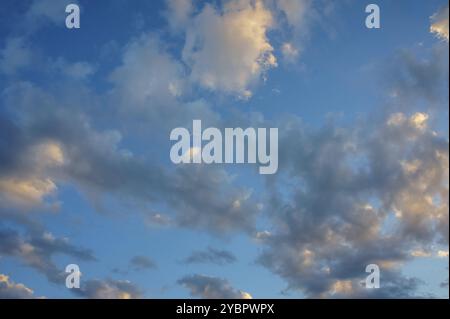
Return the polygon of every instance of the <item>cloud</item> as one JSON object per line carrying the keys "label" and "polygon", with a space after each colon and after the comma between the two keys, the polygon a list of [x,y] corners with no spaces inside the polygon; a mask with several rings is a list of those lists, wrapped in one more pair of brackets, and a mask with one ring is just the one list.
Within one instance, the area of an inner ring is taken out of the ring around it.
{"label": "cloud", "polygon": [[[325,16],[327,9],[325,6],[319,10],[315,10],[310,0],[280,0],[275,2],[274,10],[277,14],[278,30],[283,38],[284,42],[281,47],[281,51],[284,60],[288,63],[297,63],[300,55],[303,50],[303,43],[308,36],[311,28],[311,22],[319,17],[319,12]],[[316,5],[321,4],[316,2]],[[327,6],[331,6],[328,3]]]}
{"label": "cloud", "polygon": [[29,9],[25,15],[31,26],[32,26],[36,29],[40,26],[37,24],[48,23],[52,23],[56,25],[65,26],[64,23],[66,16],[65,9],[68,4],[73,3],[77,3],[77,1],[73,1],[45,0],[34,0],[30,5]]}
{"label": "cloud", "polygon": [[90,299],[138,299],[142,298],[142,293],[139,288],[138,288],[129,281],[107,280],[90,280],[84,283],[83,283],[80,289],[75,289],[74,292],[83,297]]}
{"label": "cloud", "polygon": [[191,253],[191,255],[184,259],[184,262],[188,264],[203,263],[210,263],[219,265],[223,265],[235,262],[237,258],[230,252],[225,250],[221,250],[209,247],[204,251],[195,251]]}
{"label": "cloud", "polygon": [[[223,168],[205,165],[189,166],[178,166],[171,171],[147,159],[137,156],[121,146],[122,134],[116,130],[96,131],[83,113],[76,109],[58,107],[60,98],[44,91],[28,83],[20,83],[7,88],[5,94],[5,105],[19,114],[21,120],[17,123],[12,123],[6,116],[0,117],[7,125],[1,129],[15,131],[11,139],[16,140],[0,151],[0,157],[5,159],[5,164],[0,170],[7,176],[23,175],[27,170],[33,174],[38,170],[44,178],[50,178],[54,184],[70,181],[82,189],[97,203],[101,203],[103,197],[112,196],[119,199],[118,203],[129,203],[138,205],[162,203],[169,206],[175,225],[221,233],[240,231],[253,231],[254,219],[258,213],[257,205],[251,198],[251,190],[233,185],[233,179]],[[49,140],[61,150],[63,161],[37,170],[48,159],[35,162],[35,157],[26,156],[28,149],[33,149]],[[239,201],[240,205],[236,207],[235,202]]]}
{"label": "cloud", "polygon": [[297,58],[298,58],[300,53],[298,49],[291,43],[287,42],[283,44],[282,49],[283,56],[285,60],[291,63],[292,63],[296,62]]}
{"label": "cloud", "polygon": [[35,204],[42,203],[43,199],[50,194],[51,194],[56,190],[56,186],[51,179],[40,179],[32,178],[30,179],[25,179],[21,180],[15,179],[4,179],[0,180],[0,191],[3,193],[0,197],[7,196],[9,200],[17,202],[22,202],[26,204]]}
{"label": "cloud", "polygon": [[152,260],[145,256],[141,256],[137,255],[139,256],[134,256],[130,261],[130,265],[136,270],[143,270],[156,268],[156,264]]}
{"label": "cloud", "polygon": [[305,26],[306,18],[306,14],[310,8],[311,4],[309,0],[280,0],[275,2],[278,8],[285,16],[288,24],[298,32],[300,32],[300,29]]}
{"label": "cloud", "polygon": [[[85,79],[94,73],[94,67],[86,62],[49,61],[65,78],[55,87],[41,88],[31,83],[17,82],[3,89],[0,114],[0,136],[5,137],[0,146],[0,215],[9,221],[16,212],[13,207],[26,203],[29,207],[42,205],[57,195],[58,185],[65,183],[72,184],[88,195],[94,206],[104,199],[134,205],[135,210],[152,211],[149,219],[156,223],[184,227],[219,234],[242,231],[259,239],[263,249],[259,262],[286,280],[290,289],[303,291],[307,296],[343,297],[356,296],[413,296],[419,283],[415,278],[405,278],[395,267],[409,260],[411,251],[424,252],[432,242],[448,246],[448,141],[430,128],[436,116],[426,110],[413,111],[409,104],[418,98],[427,102],[448,102],[448,90],[441,87],[448,82],[448,48],[436,47],[430,59],[419,59],[408,53],[401,55],[394,81],[399,105],[388,116],[345,127],[330,123],[317,130],[308,129],[294,116],[271,123],[280,127],[280,175],[267,178],[268,202],[264,207],[271,221],[270,231],[256,233],[255,220],[261,210],[250,196],[253,190],[238,185],[230,174],[221,167],[198,165],[173,168],[158,164],[158,157],[138,154],[127,147],[128,134],[137,132],[135,122],[126,122],[133,116],[143,122],[145,137],[154,136],[155,148],[159,147],[155,134],[166,136],[166,129],[200,118],[223,125],[221,118],[202,100],[188,101],[192,82],[208,90],[248,98],[254,88],[277,63],[267,33],[275,27],[275,12],[263,1],[231,0],[221,7],[208,4],[196,11],[188,1],[170,1],[173,27],[187,31],[181,62],[155,35],[146,33],[131,40],[125,48],[122,61],[109,78],[112,88],[104,97],[88,94],[85,100],[57,92],[62,88],[67,92],[71,78]],[[0,254],[16,257],[44,274],[53,282],[60,282],[61,275],[52,258],[58,254],[64,254],[86,260],[93,260],[91,252],[71,245],[65,240],[29,229],[24,236],[13,230],[1,228]],[[234,288],[224,279],[194,274],[179,280],[194,296],[242,298],[249,295]],[[87,297],[137,297],[141,294],[130,282],[90,280],[80,293]],[[2,51],[2,61],[11,60],[5,70],[11,74],[29,65],[26,42],[17,41]],[[305,1],[281,1],[276,3],[294,32],[303,32]],[[379,263],[383,273],[383,289],[369,294],[359,284],[365,275],[364,268],[369,263]],[[205,251],[197,251],[187,259],[205,262],[230,262],[234,255],[210,248]],[[34,1],[31,17],[58,22],[58,11],[43,12],[50,1],[38,6]],[[297,56],[300,47],[295,38],[281,41],[285,55]],[[98,102],[108,106],[107,120],[95,122]],[[147,206],[162,205],[167,215],[156,214]],[[242,117],[241,124],[248,125],[254,115]],[[147,261],[134,261],[140,267],[151,266]],[[75,92],[90,91],[80,83]]]}
{"label": "cloud", "polygon": [[84,80],[88,78],[95,73],[95,67],[91,64],[87,62],[81,61],[71,63],[60,57],[54,61],[50,63],[53,68],[67,76],[69,78],[77,80]]}
{"label": "cloud", "polygon": [[127,101],[129,106],[138,105],[150,99],[154,101],[165,102],[180,95],[184,89],[184,71],[183,66],[170,55],[156,36],[151,34],[143,34],[135,39],[131,40],[124,53],[122,65],[115,69],[110,76],[111,82],[115,85],[121,96]]}
{"label": "cloud", "polygon": [[266,230],[262,231],[259,231],[255,233],[253,237],[256,241],[260,243],[265,241],[265,240],[269,239],[271,235],[272,235],[270,231]]}
{"label": "cloud", "polygon": [[27,43],[26,39],[19,37],[7,39],[6,43],[4,48],[0,50],[0,72],[10,75],[15,73],[19,70],[29,65],[32,61],[32,52]]}
{"label": "cloud", "polygon": [[36,298],[33,291],[29,288],[22,284],[11,281],[8,275],[0,274],[0,299],[32,299]]}
{"label": "cloud", "polygon": [[[275,228],[271,230],[271,236],[265,239],[266,248],[260,257],[259,262],[286,280],[289,289],[300,290],[308,296],[330,296],[338,290],[339,295],[370,297],[358,283],[365,278],[365,266],[374,262],[380,266],[386,288],[383,292],[403,296],[413,296],[417,282],[395,288],[405,278],[392,266],[406,262],[411,258],[406,252],[418,246],[424,249],[434,241],[448,246],[448,140],[432,131],[427,124],[427,113],[413,113],[409,115],[398,114],[378,122],[356,124],[345,128],[330,124],[317,131],[307,129],[299,120],[287,119],[280,122],[280,171],[284,175],[270,180],[269,204]],[[289,189],[282,195],[279,189]]]}
{"label": "cloud", "polygon": [[189,290],[192,296],[196,297],[200,297],[206,299],[252,299],[252,297],[249,293],[239,290],[234,289],[228,282],[224,279],[202,275],[194,274],[196,275],[187,276],[179,280],[178,279],[178,283],[183,286]]}
{"label": "cloud", "polygon": [[424,58],[420,58],[409,50],[401,50],[393,60],[387,63],[391,66],[387,68],[385,82],[389,87],[396,108],[400,108],[404,110],[411,110],[411,107],[417,105],[418,101],[424,101],[435,108],[447,108],[448,92],[446,88],[448,85],[448,65],[449,55],[448,46],[437,45],[431,49],[431,52]]}
{"label": "cloud", "polygon": [[[394,272],[383,272],[383,278],[379,289],[366,289],[364,285],[364,281],[352,280],[337,280],[332,284],[330,292],[322,296],[324,297],[333,298],[333,299],[342,298],[387,299],[397,299],[416,298],[419,296],[415,293],[419,287],[423,282],[415,278],[411,278],[405,277],[398,273]],[[432,295],[424,295],[425,298],[432,298]]]}
{"label": "cloud", "polygon": [[162,214],[157,213],[153,213],[155,214],[152,214],[146,218],[146,223],[150,226],[159,226],[163,227],[173,225],[173,222],[170,217],[167,216]]}
{"label": "cloud", "polygon": [[166,14],[167,18],[170,28],[174,31],[178,31],[187,25],[194,11],[194,6],[192,0],[166,0],[167,4],[168,10]]}
{"label": "cloud", "polygon": [[66,275],[63,269],[61,269],[53,262],[52,258],[56,255],[61,254],[73,257],[78,260],[89,261],[96,260],[89,250],[81,249],[69,243],[67,239],[63,238],[56,238],[49,233],[35,234],[30,234],[26,237],[14,230],[1,227],[0,230],[0,254],[4,256],[9,256],[18,258],[24,265],[31,267],[35,269],[46,276],[49,281],[60,284],[63,283]]}
{"label": "cloud", "polygon": [[236,95],[243,99],[252,96],[251,87],[257,83],[265,73],[269,69],[277,66],[276,58],[273,54],[273,48],[267,37],[267,33],[273,25],[272,13],[264,6],[263,1],[257,0],[253,5],[251,1],[230,1],[224,4],[222,11],[212,5],[206,4],[201,12],[194,17],[186,32],[186,40],[182,55],[184,62],[190,67],[190,79],[204,88],[213,91]]}
{"label": "cloud", "polygon": [[449,5],[447,4],[446,6],[442,8],[436,13],[431,17],[431,23],[430,32],[434,33],[436,36],[447,41],[448,43],[449,39]]}

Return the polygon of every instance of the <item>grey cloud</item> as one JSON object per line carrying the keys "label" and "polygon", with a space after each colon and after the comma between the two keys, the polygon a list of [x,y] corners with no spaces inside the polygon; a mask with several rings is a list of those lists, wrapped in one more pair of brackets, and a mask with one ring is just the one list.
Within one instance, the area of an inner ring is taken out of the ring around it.
{"label": "grey cloud", "polygon": [[138,255],[131,258],[130,263],[131,266],[136,270],[142,270],[156,268],[156,263],[147,257]]}
{"label": "grey cloud", "polygon": [[200,297],[206,299],[249,299],[251,298],[250,294],[236,289],[231,286],[227,280],[215,277],[203,275],[196,274],[194,275],[187,276],[177,281],[179,284],[187,288],[190,292],[192,296],[196,297]]}
{"label": "grey cloud", "polygon": [[66,239],[54,238],[50,233],[36,234],[30,234],[26,237],[14,230],[1,227],[0,230],[0,254],[6,256],[17,257],[23,264],[35,269],[46,276],[49,281],[56,283],[63,283],[66,275],[63,268],[61,269],[53,262],[52,257],[59,254],[67,255],[82,261],[91,261],[96,260],[89,250],[81,249],[71,244]]}
{"label": "grey cloud", "polygon": [[209,246],[206,250],[202,251],[195,251],[191,253],[191,255],[184,259],[184,262],[188,264],[203,263],[210,263],[219,265],[223,265],[232,263],[236,261],[236,257],[231,252],[224,250],[216,249]]}
{"label": "grey cloud", "polygon": [[[6,89],[5,94],[5,102],[10,109],[19,112],[20,120],[18,124],[9,123],[6,129],[16,131],[12,138],[17,141],[2,149],[2,155],[11,166],[8,170],[9,175],[19,171],[33,170],[34,164],[26,154],[27,149],[43,141],[52,141],[58,143],[64,156],[64,164],[43,173],[45,177],[51,176],[56,182],[69,180],[79,185],[92,196],[115,195],[116,200],[145,203],[161,202],[170,206],[176,225],[221,232],[240,230],[251,231],[253,227],[253,220],[257,212],[256,205],[245,196],[250,192],[243,188],[233,187],[231,179],[223,169],[216,167],[200,166],[192,167],[178,167],[173,170],[166,169],[159,165],[134,155],[120,147],[121,134],[114,130],[99,132],[92,127],[87,117],[70,108],[59,108],[57,99],[28,83],[21,83]],[[241,202],[239,208],[234,205],[235,201]],[[31,107],[39,104],[38,108]]]}
{"label": "grey cloud", "polygon": [[[395,114],[380,121],[363,122],[347,128],[339,127],[332,123],[319,130],[308,129],[298,119],[290,118],[280,124],[280,172],[283,176],[268,178],[269,204],[274,226],[272,235],[264,242],[268,245],[259,258],[259,262],[286,280],[290,289],[303,291],[307,296],[329,296],[334,286],[340,295],[365,297],[364,290],[359,289],[358,281],[364,279],[366,265],[373,263],[380,265],[385,285],[390,288],[381,291],[391,296],[414,296],[414,288],[419,283],[413,280],[410,285],[397,285],[406,281],[399,272],[394,271],[396,264],[401,264],[412,258],[407,253],[416,245],[427,246],[434,242],[448,246],[448,139],[436,134],[427,127],[427,118],[424,114],[416,113],[408,115]],[[280,189],[286,189],[288,193],[280,194]]]}
{"label": "grey cloud", "polygon": [[409,50],[403,50],[398,53],[395,59],[389,62],[385,72],[385,77],[383,80],[394,98],[392,104],[401,110],[411,110],[412,106],[417,106],[419,101],[424,101],[429,104],[427,107],[432,106],[441,110],[447,108],[448,96],[448,81],[449,77],[448,72],[449,68],[448,64],[449,58],[448,44],[438,44],[431,48],[427,58],[425,59],[419,57]]}

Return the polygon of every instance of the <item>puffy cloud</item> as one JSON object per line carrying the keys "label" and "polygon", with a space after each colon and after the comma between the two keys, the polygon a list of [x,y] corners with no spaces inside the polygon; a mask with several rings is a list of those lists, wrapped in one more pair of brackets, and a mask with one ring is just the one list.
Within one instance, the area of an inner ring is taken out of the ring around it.
{"label": "puffy cloud", "polygon": [[33,290],[32,290],[24,285],[19,283],[15,283],[11,281],[9,277],[3,274],[0,274],[0,299],[31,299],[35,298]]}
{"label": "puffy cloud", "polygon": [[221,265],[232,263],[236,261],[236,257],[230,252],[225,250],[221,250],[209,247],[204,251],[195,251],[191,253],[191,255],[184,259],[184,262],[188,264],[197,263],[211,263]]}
{"label": "puffy cloud", "polygon": [[[426,124],[427,114],[423,113],[404,114],[398,113],[378,122],[367,123],[345,128],[330,124],[316,131],[305,128],[300,120],[292,119],[280,121],[280,170],[284,177],[273,177],[269,182],[269,204],[275,228],[271,230],[271,236],[265,239],[266,248],[258,261],[286,280],[290,289],[303,291],[307,296],[371,297],[378,296],[414,296],[414,290],[420,283],[413,279],[409,281],[396,271],[394,266],[408,261],[411,257],[407,252],[411,250],[422,251],[436,241],[448,246],[448,140],[432,131]],[[365,278],[365,266],[373,262],[381,267],[385,288],[369,293],[358,283]],[[410,284],[396,287],[404,280]],[[279,189],[289,189],[282,195]]]}
{"label": "puffy cloud", "polygon": [[[317,131],[310,131],[294,118],[278,123],[282,130],[280,154],[280,173],[287,172],[288,185],[274,177],[268,178],[270,202],[266,209],[273,211],[270,232],[255,233],[254,222],[259,208],[249,197],[250,190],[235,185],[231,176],[219,167],[179,167],[173,170],[155,164],[155,158],[144,159],[123,148],[122,135],[118,130],[98,130],[70,99],[63,100],[28,83],[20,83],[6,89],[3,96],[16,121],[7,118],[8,112],[0,112],[0,136],[7,137],[0,145],[0,188],[3,198],[20,198],[32,203],[40,203],[55,192],[59,182],[72,182],[93,197],[110,196],[120,202],[138,202],[138,208],[155,203],[163,204],[169,215],[153,214],[149,219],[156,222],[217,232],[244,231],[255,236],[266,247],[259,261],[286,280],[292,289],[300,289],[310,296],[369,296],[359,285],[366,264],[375,262],[382,267],[385,287],[370,296],[412,296],[419,282],[402,276],[392,268],[408,259],[413,248],[422,251],[432,240],[448,245],[448,158],[448,141],[430,130],[431,114],[423,112],[399,112],[378,122],[341,129],[330,124]],[[268,69],[276,65],[273,49],[267,38],[267,31],[273,27],[273,15],[261,1],[227,1],[221,9],[207,4],[197,15],[187,1],[171,1],[171,6],[178,6],[176,24],[186,26],[186,40],[183,55],[193,81],[208,89],[248,97],[252,88]],[[130,42],[125,49],[123,61],[110,77],[114,88],[107,97],[124,107],[121,115],[145,110],[144,123],[158,132],[162,126],[173,127],[173,123],[190,122],[194,116],[217,118],[204,103],[178,103],[186,87],[184,66],[174,58],[155,36],[145,34]],[[0,253],[15,256],[48,276],[51,281],[59,281],[58,271],[51,258],[54,254],[62,253],[88,260],[90,254],[59,239],[35,233],[24,239],[14,232],[1,230]],[[442,93],[441,86],[448,78],[448,69],[442,67],[446,53],[441,48],[431,60],[420,60],[406,54],[396,80],[399,96],[413,99],[418,96],[434,102]],[[179,280],[194,296],[244,298],[250,295],[232,288],[226,280],[194,274]],[[116,298],[139,296],[139,292],[128,282],[90,280],[82,292],[83,296]],[[286,11],[291,5],[296,9],[303,1],[280,1],[278,5],[285,11],[287,21],[292,27],[302,24],[301,11]],[[68,76],[86,77],[90,72],[86,65],[80,64]],[[213,260],[211,252],[196,252],[204,260]],[[298,45],[293,43],[285,52],[296,52]],[[16,69],[27,64],[20,61]],[[36,9],[34,16],[43,15]]]}
{"label": "puffy cloud", "polygon": [[237,290],[231,286],[227,280],[215,277],[208,276],[195,274],[196,275],[187,276],[177,281],[179,284],[189,289],[192,296],[199,297],[206,299],[252,299],[252,297],[249,293],[239,290]]}
{"label": "puffy cloud", "polygon": [[[0,169],[6,176],[15,176],[27,171],[35,173],[42,162],[51,162],[50,168],[45,165],[41,176],[47,176],[57,185],[58,181],[70,181],[81,187],[93,199],[100,202],[103,196],[118,195],[119,203],[151,204],[162,203],[168,206],[175,225],[223,233],[243,230],[252,232],[255,217],[258,212],[257,204],[250,198],[251,190],[233,185],[233,179],[223,168],[205,165],[181,166],[169,170],[156,163],[134,155],[120,146],[122,135],[116,130],[96,131],[83,113],[67,108],[58,108],[58,98],[28,83],[22,83],[6,89],[6,105],[21,115],[21,121],[14,123],[0,113],[0,119],[7,123],[1,130],[14,131],[13,135],[5,133],[5,136],[11,136],[11,143],[0,149],[0,157],[5,159],[4,164]],[[28,149],[32,149],[49,140],[54,146],[47,151],[46,157],[35,162],[33,157],[25,156]],[[31,100],[33,105],[40,105],[40,108],[30,108]],[[236,207],[235,202],[239,201],[240,205]]]}
{"label": "puffy cloud", "polygon": [[449,5],[447,4],[446,6],[442,8],[430,18],[432,23],[430,29],[430,31],[440,38],[445,39],[448,43],[449,39]]}
{"label": "puffy cloud", "polygon": [[184,71],[182,65],[178,62],[168,53],[156,36],[149,34],[144,34],[129,43],[124,53],[122,65],[115,69],[111,75],[110,78],[123,99],[128,102],[129,108],[136,104],[139,106],[143,102],[153,101],[166,102],[171,98],[179,96],[184,88]]}
{"label": "puffy cloud", "polygon": [[129,281],[107,280],[104,281],[100,280],[89,280],[83,284],[79,289],[75,289],[75,293],[83,297],[90,299],[138,299],[142,298],[142,293],[139,288],[138,288]]}
{"label": "puffy cloud", "polygon": [[273,54],[273,48],[267,37],[268,30],[272,27],[273,21],[271,12],[264,6],[263,1],[258,0],[253,3],[249,1],[230,1],[225,3],[221,11],[208,3],[199,14],[194,17],[186,32],[186,40],[183,52],[183,59],[191,69],[190,78],[201,86],[207,89],[236,95],[242,98],[248,98],[251,94],[251,86],[255,84],[268,69],[277,66],[276,58]]}
{"label": "puffy cloud", "polygon": [[110,79],[114,87],[111,93],[111,99],[106,102],[116,109],[121,124],[128,130],[132,129],[134,134],[144,132],[147,136],[151,134],[157,139],[166,137],[174,127],[185,127],[191,125],[193,119],[201,119],[205,124],[217,127],[221,117],[203,100],[191,100],[191,86],[188,81],[185,66],[172,55],[157,35],[145,33],[130,41],[125,47],[122,62],[110,75]]}

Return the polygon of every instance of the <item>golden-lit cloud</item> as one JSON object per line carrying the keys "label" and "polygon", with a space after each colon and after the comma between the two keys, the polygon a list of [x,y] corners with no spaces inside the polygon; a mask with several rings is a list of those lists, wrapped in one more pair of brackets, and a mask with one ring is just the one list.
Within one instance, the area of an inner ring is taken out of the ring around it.
{"label": "golden-lit cloud", "polygon": [[0,299],[28,299],[35,298],[33,290],[20,283],[16,283],[10,280],[9,276],[0,273]]}
{"label": "golden-lit cloud", "polygon": [[35,206],[43,203],[46,197],[56,192],[57,187],[54,181],[49,175],[47,169],[63,165],[64,161],[64,155],[61,147],[57,143],[51,142],[47,142],[32,146],[30,151],[26,154],[29,161],[29,170],[24,173],[11,176],[7,176],[0,178],[0,196],[16,204],[28,206]]}
{"label": "golden-lit cloud", "polygon": [[0,179],[0,191],[4,193],[9,196],[13,200],[19,202],[30,204],[37,204],[41,203],[46,196],[54,192],[57,188],[53,181],[49,179],[41,179],[37,178],[25,179],[7,178],[9,179]]}
{"label": "golden-lit cloud", "polygon": [[436,36],[447,41],[448,43],[449,39],[449,7],[447,3],[447,6],[446,6],[432,16],[431,19],[432,23],[430,28],[430,32],[434,33]]}
{"label": "golden-lit cloud", "polygon": [[237,95],[242,98],[249,98],[252,94],[251,88],[265,73],[269,69],[277,66],[277,60],[273,53],[274,49],[268,40],[267,33],[273,25],[272,13],[264,5],[263,1],[243,1],[234,0],[225,3],[222,11],[210,5],[206,5],[200,13],[193,19],[191,26],[187,29],[185,46],[183,52],[183,58],[191,70],[191,79],[206,89],[214,90]]}
{"label": "golden-lit cloud", "polygon": [[348,295],[352,293],[353,289],[352,281],[350,280],[338,280],[334,282],[330,290],[332,294],[346,294]]}

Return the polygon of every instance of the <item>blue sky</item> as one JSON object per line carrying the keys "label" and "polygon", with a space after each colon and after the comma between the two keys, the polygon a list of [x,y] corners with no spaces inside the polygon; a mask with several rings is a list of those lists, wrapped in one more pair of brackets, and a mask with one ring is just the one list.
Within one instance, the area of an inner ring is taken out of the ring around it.
{"label": "blue sky", "polygon": [[[81,9],[81,29],[66,29],[64,8],[72,1],[34,0],[19,2],[6,0],[0,6],[0,298],[191,298],[336,298],[373,297],[394,298],[427,297],[448,298],[448,1],[377,1],[381,11],[381,29],[366,28],[365,1],[253,0],[194,1],[186,0],[148,1],[76,1]],[[191,127],[193,119],[201,119],[205,126],[279,128],[279,169],[275,175],[260,175],[255,165],[187,164],[177,166],[170,161],[170,131],[176,127]],[[360,283],[366,278],[365,265],[374,263],[381,267],[381,289],[364,289]],[[77,263],[82,273],[80,289],[66,289],[64,282],[65,265]]]}

